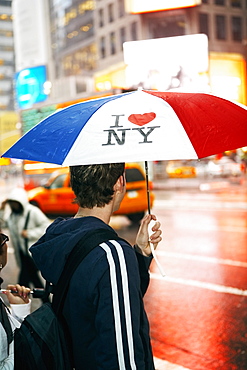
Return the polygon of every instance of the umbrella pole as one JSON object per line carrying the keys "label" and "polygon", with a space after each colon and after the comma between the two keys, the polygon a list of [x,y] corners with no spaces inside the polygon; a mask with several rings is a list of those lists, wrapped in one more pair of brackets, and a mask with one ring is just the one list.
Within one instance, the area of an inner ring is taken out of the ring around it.
{"label": "umbrella pole", "polygon": [[[145,165],[146,179],[147,195],[148,207],[148,214],[151,214],[150,205],[150,192],[149,185],[148,168],[148,163],[149,162],[145,161]],[[157,258],[156,253],[154,249],[154,248],[153,244],[149,242],[149,243],[153,257],[156,262],[157,265],[160,272],[163,277],[165,276],[165,273],[162,267]],[[151,223],[149,226],[149,236],[151,232]]]}
{"label": "umbrella pole", "polygon": [[148,163],[149,162],[145,161],[145,166],[146,180],[147,196],[148,210],[148,214],[151,214],[150,205],[150,194],[149,183],[148,168]]}

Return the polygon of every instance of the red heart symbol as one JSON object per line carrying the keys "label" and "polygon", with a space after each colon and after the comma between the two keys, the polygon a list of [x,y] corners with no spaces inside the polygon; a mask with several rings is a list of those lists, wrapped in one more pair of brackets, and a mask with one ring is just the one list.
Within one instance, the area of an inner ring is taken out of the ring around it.
{"label": "red heart symbol", "polygon": [[139,126],[142,126],[150,122],[154,119],[155,119],[156,115],[154,112],[149,112],[151,113],[137,114],[131,114],[128,118],[128,119],[130,122]]}

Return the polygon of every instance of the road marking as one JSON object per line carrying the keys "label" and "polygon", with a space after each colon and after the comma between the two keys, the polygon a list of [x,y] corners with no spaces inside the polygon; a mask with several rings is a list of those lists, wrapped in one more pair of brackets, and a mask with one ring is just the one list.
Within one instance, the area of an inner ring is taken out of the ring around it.
{"label": "road marking", "polygon": [[179,253],[163,251],[156,250],[156,254],[159,256],[173,258],[178,258],[190,260],[200,261],[210,263],[227,265],[231,266],[235,266],[247,268],[247,262],[237,261],[228,259],[224,259],[211,257],[203,256],[188,254]]}
{"label": "road marking", "polygon": [[[232,232],[239,233],[247,233],[247,227],[245,226],[225,226],[215,225],[202,223],[194,224],[196,223],[191,223],[191,229],[195,231],[195,230],[206,231],[213,231],[220,232],[224,231],[225,232],[229,232],[234,233]],[[188,228],[188,224],[184,224],[184,226],[187,230]],[[180,227],[181,228],[182,224]]]}
{"label": "road marking", "polygon": [[174,364],[164,360],[159,359],[155,357],[154,358],[155,370],[191,370],[180,365]]}
{"label": "road marking", "polygon": [[245,226],[218,226],[212,227],[212,225],[209,226],[211,227],[206,228],[206,229],[202,227],[202,230],[221,231],[230,232],[232,233],[233,232],[247,233],[247,227]]}
{"label": "road marking", "polygon": [[234,211],[235,210],[247,211],[247,203],[245,202],[229,202],[201,200],[195,200],[189,199],[191,200],[183,199],[178,200],[170,199],[164,199],[162,200],[156,200],[154,206],[154,208],[170,209],[182,208],[193,209],[200,209],[198,210],[207,209],[214,210],[221,209]]}
{"label": "road marking", "polygon": [[199,281],[190,279],[185,279],[167,276],[163,277],[160,275],[155,273],[151,273],[150,275],[151,279],[162,280],[168,282],[176,283],[184,285],[192,286],[200,288],[205,289],[211,290],[216,292],[223,293],[232,294],[242,296],[247,296],[247,290],[242,290],[237,288],[220,285],[216,284]]}

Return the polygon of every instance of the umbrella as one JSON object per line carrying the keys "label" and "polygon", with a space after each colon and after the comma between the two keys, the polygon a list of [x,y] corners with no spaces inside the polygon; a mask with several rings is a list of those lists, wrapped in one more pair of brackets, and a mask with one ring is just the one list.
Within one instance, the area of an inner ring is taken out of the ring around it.
{"label": "umbrella", "polygon": [[196,159],[242,147],[247,144],[247,110],[232,102],[209,94],[165,92],[139,90],[133,92],[115,95],[109,97],[81,102],[58,111],[43,120],[29,131],[7,151],[1,156],[5,157],[31,160],[59,164],[63,166],[102,163],[186,159]]}
{"label": "umbrella", "polygon": [[147,174],[147,161],[183,159],[196,159],[242,147],[247,144],[247,108],[210,94],[198,93],[162,92],[155,91],[137,90],[137,91],[81,102],[58,111],[43,120],[29,131],[7,151],[1,156],[6,157],[53,163],[65,166],[117,162],[132,162],[145,161]]}
{"label": "umbrella", "polygon": [[[64,166],[90,164],[118,162],[132,162],[145,161],[147,172],[147,161],[183,159],[196,159],[246,146],[247,142],[247,109],[224,99],[209,94],[199,93],[162,92],[154,91],[138,90],[133,92],[116,95],[104,98],[81,102],[58,111],[43,120],[29,131],[7,151],[2,155],[3,157],[23,159],[59,164]],[[150,207],[148,202],[148,208],[150,213]]]}

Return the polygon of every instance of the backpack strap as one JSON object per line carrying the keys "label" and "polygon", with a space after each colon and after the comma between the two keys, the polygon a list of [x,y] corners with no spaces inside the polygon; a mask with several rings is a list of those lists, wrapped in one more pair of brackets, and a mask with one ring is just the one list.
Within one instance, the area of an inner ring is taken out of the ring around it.
{"label": "backpack strap", "polygon": [[108,230],[104,228],[93,230],[85,234],[85,235],[75,246],[70,253],[62,273],[55,287],[54,292],[52,304],[53,309],[59,316],[62,312],[63,306],[68,289],[71,278],[73,274],[81,262],[86,256],[90,251],[100,244],[109,240],[124,240],[118,236],[116,232],[112,230]]}

